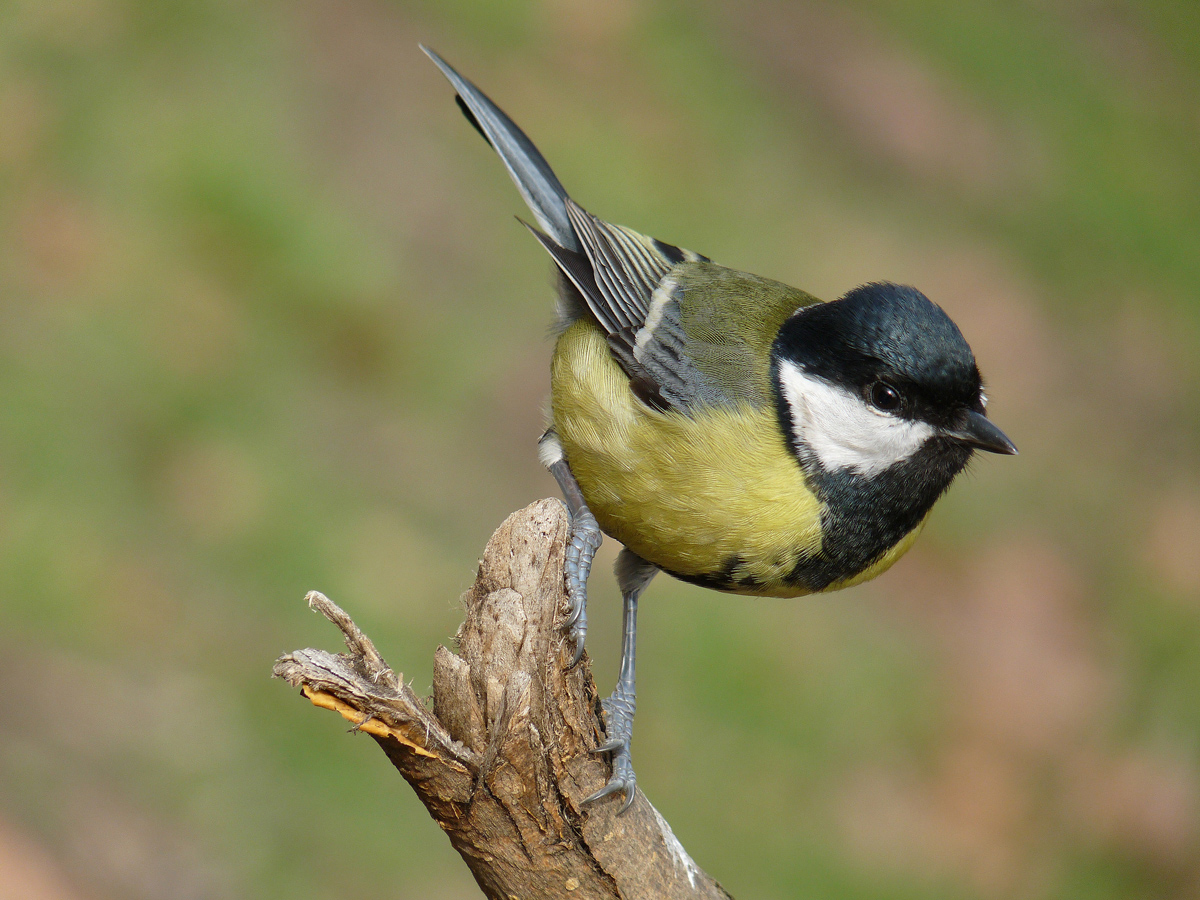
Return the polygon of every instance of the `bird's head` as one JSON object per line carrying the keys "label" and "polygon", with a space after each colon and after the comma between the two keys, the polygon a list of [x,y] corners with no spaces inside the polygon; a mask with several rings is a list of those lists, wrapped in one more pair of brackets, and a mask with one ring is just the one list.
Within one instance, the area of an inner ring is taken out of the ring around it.
{"label": "bird's head", "polygon": [[772,349],[772,368],[781,423],[795,453],[809,474],[854,475],[870,478],[906,465],[919,465],[923,473],[948,483],[966,464],[975,449],[1014,455],[1017,448],[988,418],[981,377],[971,349],[950,317],[915,288],[889,283],[874,283],[855,288],[837,301],[803,307],[784,323]]}

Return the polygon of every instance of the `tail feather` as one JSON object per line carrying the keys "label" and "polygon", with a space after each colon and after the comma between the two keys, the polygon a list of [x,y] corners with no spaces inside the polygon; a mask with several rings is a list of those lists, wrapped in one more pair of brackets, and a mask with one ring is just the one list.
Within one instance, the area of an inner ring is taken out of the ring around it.
{"label": "tail feather", "polygon": [[570,250],[582,252],[583,248],[567,215],[567,193],[540,152],[516,124],[485,95],[428,47],[421,45],[421,49],[438,67],[456,90],[459,105],[468,119],[500,156],[522,196],[538,223],[555,243]]}

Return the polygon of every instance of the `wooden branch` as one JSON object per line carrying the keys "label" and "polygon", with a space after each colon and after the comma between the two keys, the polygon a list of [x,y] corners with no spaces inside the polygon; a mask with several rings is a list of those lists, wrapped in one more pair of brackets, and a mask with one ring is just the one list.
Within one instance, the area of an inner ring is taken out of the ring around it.
{"label": "wooden branch", "polygon": [[337,655],[309,648],[278,659],[273,670],[318,706],[334,710],[373,736],[462,856],[486,896],[498,900],[544,897],[665,900],[730,897],[717,883],[695,865],[662,818],[640,791],[628,812],[619,815],[620,795],[584,808],[581,801],[603,785],[611,772],[607,760],[592,751],[604,739],[598,697],[587,657],[570,671],[561,623],[566,607],[562,564],[569,523],[561,502],[545,499],[511,515],[489,540],[474,586],[463,596],[466,618],[457,635],[459,654],[437,647],[431,711],[387,664],[346,613],[318,592],[308,594],[308,603],[343,631],[349,652]]}

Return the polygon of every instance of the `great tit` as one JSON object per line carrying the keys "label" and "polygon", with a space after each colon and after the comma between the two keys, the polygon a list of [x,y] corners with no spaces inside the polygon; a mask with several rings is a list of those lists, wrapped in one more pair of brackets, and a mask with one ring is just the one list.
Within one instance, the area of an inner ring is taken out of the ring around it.
{"label": "great tit", "polygon": [[887,282],[868,283],[829,303],[782,283],[720,266],[706,257],[599,219],[573,202],[533,143],[493,102],[431,50],[421,47],[453,85],[465,116],[498,153],[540,228],[526,225],[555,262],[559,274],[558,337],[552,358],[550,423],[539,444],[539,456],[561,486],[573,522],[565,567],[574,665],[584,651],[586,580],[603,531],[624,544],[614,568],[623,597],[623,647],[618,687],[604,703],[608,740],[597,749],[612,754],[613,776],[587,803],[623,791],[628,808],[636,786],[629,750],[635,706],[635,645],[637,597],[659,569],[690,583],[737,594],[792,597],[847,588],[883,573],[913,545],[932,507],[977,450],[1014,455],[1017,448],[986,416],[986,399],[973,353],[950,316],[915,288]]}

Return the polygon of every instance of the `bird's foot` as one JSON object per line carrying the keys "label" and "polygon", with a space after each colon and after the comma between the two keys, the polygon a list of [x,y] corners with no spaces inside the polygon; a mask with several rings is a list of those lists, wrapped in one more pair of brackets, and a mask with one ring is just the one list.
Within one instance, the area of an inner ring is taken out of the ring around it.
{"label": "bird's foot", "polygon": [[618,813],[623,813],[631,806],[636,793],[636,779],[631,760],[630,747],[635,706],[632,690],[626,691],[619,685],[613,694],[601,702],[605,715],[608,740],[596,749],[596,753],[612,753],[612,775],[606,785],[583,802],[586,806],[607,796],[624,791],[625,799]]}
{"label": "bird's foot", "polygon": [[571,537],[567,547],[564,567],[569,607],[566,621],[567,637],[573,648],[573,652],[570,667],[577,665],[583,654],[587,628],[586,603],[587,580],[595,553],[601,544],[603,537],[595,518],[585,507],[572,520]]}

